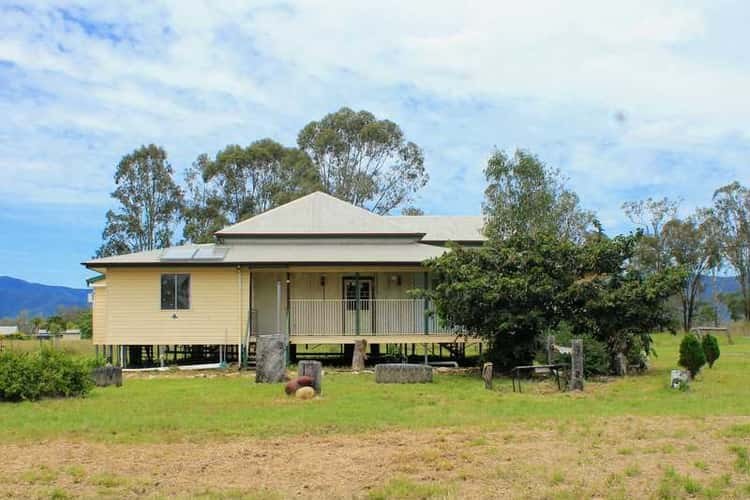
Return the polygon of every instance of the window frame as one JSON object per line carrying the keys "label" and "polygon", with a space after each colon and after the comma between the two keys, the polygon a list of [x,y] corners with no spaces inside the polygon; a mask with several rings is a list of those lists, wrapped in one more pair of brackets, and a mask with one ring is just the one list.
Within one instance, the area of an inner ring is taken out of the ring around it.
{"label": "window frame", "polygon": [[[192,277],[190,273],[160,273],[160,310],[165,311],[179,311],[190,310],[192,307]],[[174,303],[173,307],[164,307],[163,294],[164,291],[163,286],[163,281],[165,277],[172,277],[174,282],[174,287],[173,291]],[[187,307],[178,307],[178,276],[187,277],[188,282],[187,291]]]}

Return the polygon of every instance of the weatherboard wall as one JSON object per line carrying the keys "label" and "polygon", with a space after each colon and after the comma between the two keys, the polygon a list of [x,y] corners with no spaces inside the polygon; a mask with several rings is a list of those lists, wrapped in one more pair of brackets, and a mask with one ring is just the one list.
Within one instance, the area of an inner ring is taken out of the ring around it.
{"label": "weatherboard wall", "polygon": [[[94,313],[99,319],[95,325],[94,344],[130,345],[189,344],[237,344],[248,320],[243,312],[248,310],[249,294],[249,282],[247,269],[240,271],[233,267],[162,267],[158,268],[111,268],[107,270],[106,293],[95,298]],[[189,273],[191,277],[190,309],[178,310],[161,310],[161,273]]]}

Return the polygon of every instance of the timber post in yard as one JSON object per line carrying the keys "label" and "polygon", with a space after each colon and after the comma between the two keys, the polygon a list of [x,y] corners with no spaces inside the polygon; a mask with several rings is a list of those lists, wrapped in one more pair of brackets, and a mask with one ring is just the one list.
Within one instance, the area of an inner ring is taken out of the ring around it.
{"label": "timber post in yard", "polygon": [[572,339],[571,366],[571,390],[583,390],[584,386],[583,342],[582,338]]}
{"label": "timber post in yard", "polygon": [[360,371],[364,370],[365,366],[366,355],[367,341],[364,339],[355,340],[354,346],[354,350],[352,358],[352,371]]}
{"label": "timber post in yard", "polygon": [[274,383],[284,381],[286,373],[286,350],[288,343],[282,333],[267,335],[258,335],[256,347],[257,351],[256,366],[256,383]]}
{"label": "timber post in yard", "polygon": [[494,369],[493,364],[494,363],[488,362],[484,364],[482,370],[482,376],[485,385],[485,389],[491,390],[493,385],[493,373]]}
{"label": "timber post in yard", "polygon": [[[424,334],[429,336],[429,306],[428,297],[425,295],[423,299],[424,326]],[[428,290],[429,283],[428,285],[429,276],[427,272],[424,272],[423,277],[424,281],[425,291]],[[424,364],[427,365],[429,364],[429,358],[427,350],[427,344],[424,344],[425,353],[424,354]]]}
{"label": "timber post in yard", "polygon": [[323,376],[322,365],[321,361],[309,360],[300,360],[298,366],[298,377],[309,376],[313,381],[313,387],[319,396],[322,392],[322,380]]}

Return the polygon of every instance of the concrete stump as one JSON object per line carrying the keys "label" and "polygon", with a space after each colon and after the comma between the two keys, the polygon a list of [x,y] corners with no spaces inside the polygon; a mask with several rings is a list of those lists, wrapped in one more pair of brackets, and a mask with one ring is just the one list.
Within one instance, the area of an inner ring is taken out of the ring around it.
{"label": "concrete stump", "polygon": [[92,377],[96,386],[100,387],[104,387],[112,385],[116,385],[118,387],[122,386],[122,368],[113,366],[110,364],[105,365],[107,366],[95,368],[92,373]]}
{"label": "concrete stump", "polygon": [[257,336],[256,353],[256,383],[276,383],[284,381],[286,373],[286,362],[285,358],[286,340],[284,334],[269,334]]}
{"label": "concrete stump", "polygon": [[375,368],[375,379],[376,383],[431,383],[433,376],[432,367],[420,364],[407,364],[390,363],[386,364],[378,364]]}
{"label": "concrete stump", "polygon": [[571,390],[583,390],[584,386],[584,375],[583,352],[583,343],[582,339],[572,339],[571,366],[571,382],[570,386]]}
{"label": "concrete stump", "polygon": [[323,377],[322,364],[320,361],[310,360],[301,360],[298,364],[298,376],[308,376],[312,378],[313,382],[313,387],[318,395],[322,393],[322,381]]}
{"label": "concrete stump", "polygon": [[367,343],[365,339],[360,339],[355,341],[353,354],[352,361],[352,371],[361,371],[365,369],[366,351]]}
{"label": "concrete stump", "polygon": [[494,371],[493,363],[489,362],[484,364],[482,370],[482,377],[484,381],[486,389],[491,390],[493,386],[493,369]]}

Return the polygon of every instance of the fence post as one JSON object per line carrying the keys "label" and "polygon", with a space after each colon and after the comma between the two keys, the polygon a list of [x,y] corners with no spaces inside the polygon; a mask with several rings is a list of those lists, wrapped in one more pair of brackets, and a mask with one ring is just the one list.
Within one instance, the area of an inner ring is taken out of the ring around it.
{"label": "fence post", "polygon": [[583,390],[584,386],[583,353],[583,342],[581,338],[572,340],[571,363],[571,390]]}

